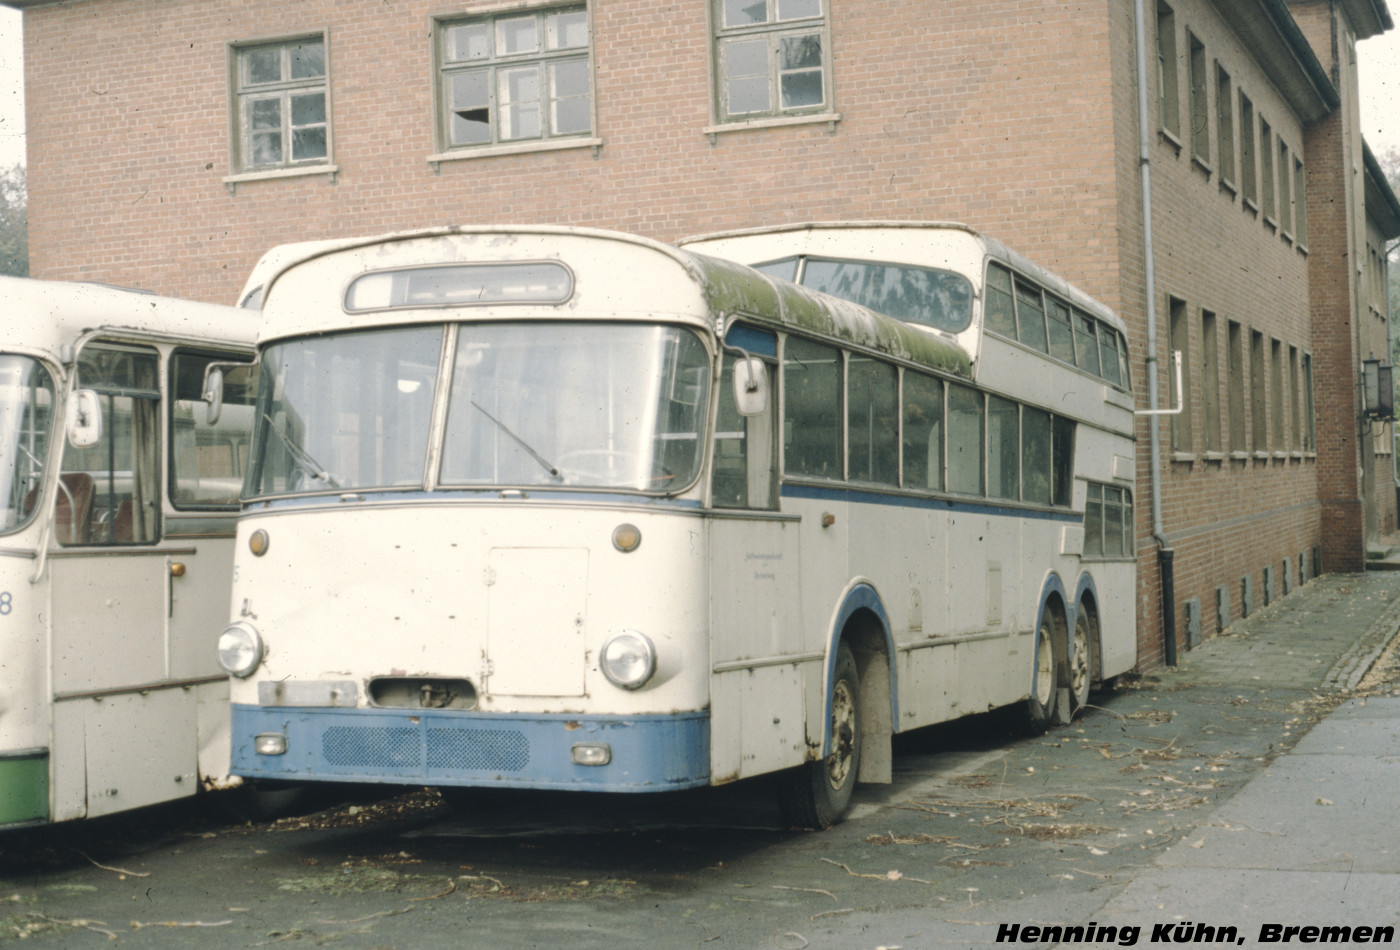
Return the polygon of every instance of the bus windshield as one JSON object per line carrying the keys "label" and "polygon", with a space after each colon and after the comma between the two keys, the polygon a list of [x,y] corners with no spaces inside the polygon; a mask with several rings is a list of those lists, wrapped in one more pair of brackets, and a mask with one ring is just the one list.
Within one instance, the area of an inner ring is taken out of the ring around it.
{"label": "bus windshield", "polygon": [[54,402],[54,385],[49,373],[34,359],[16,355],[0,355],[0,495],[5,501],[4,511],[0,515],[0,531],[9,532],[24,526],[30,519],[37,507],[38,490],[48,449]]}
{"label": "bus windshield", "polygon": [[709,360],[697,335],[677,328],[649,325],[551,324],[464,324],[458,337],[440,482],[446,485],[552,485],[670,492],[684,488],[696,478],[702,458],[700,433],[708,404]]}
{"label": "bus windshield", "polygon": [[[698,335],[676,328],[644,324],[506,323],[460,324],[455,338],[439,483],[446,487],[548,486],[603,488],[668,493],[684,488],[696,479],[702,459],[702,432],[708,400],[709,358]],[[263,352],[254,451],[244,498],[303,492],[417,488],[424,484],[432,437],[433,404],[443,343],[455,337],[438,325],[314,336],[271,345]]]}

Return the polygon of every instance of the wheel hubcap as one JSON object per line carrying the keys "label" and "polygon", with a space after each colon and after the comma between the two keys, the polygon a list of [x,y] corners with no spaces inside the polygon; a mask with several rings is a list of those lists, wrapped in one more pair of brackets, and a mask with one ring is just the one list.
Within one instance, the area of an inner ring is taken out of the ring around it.
{"label": "wheel hubcap", "polygon": [[1051,635],[1050,627],[1047,623],[1041,629],[1037,643],[1036,699],[1042,706],[1049,707],[1055,685],[1054,681],[1053,652],[1050,639]]}
{"label": "wheel hubcap", "polygon": [[832,704],[831,737],[832,752],[827,761],[828,780],[832,787],[838,789],[844,785],[852,767],[855,752],[856,724],[856,712],[852,694],[845,680],[839,680],[833,689]]}

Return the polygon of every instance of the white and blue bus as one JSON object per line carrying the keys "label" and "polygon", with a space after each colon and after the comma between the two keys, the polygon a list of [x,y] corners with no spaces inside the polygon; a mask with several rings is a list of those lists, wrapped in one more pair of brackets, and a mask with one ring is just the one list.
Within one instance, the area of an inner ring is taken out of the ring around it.
{"label": "white and blue bus", "polygon": [[228,605],[238,499],[253,428],[249,369],[229,366],[222,417],[212,418],[200,387],[211,362],[252,364],[255,322],[246,311],[94,285],[0,278],[0,594],[0,829],[94,817],[193,795],[204,787],[228,785],[228,678],[216,660],[215,645]]}
{"label": "white and blue bus", "polygon": [[[257,416],[238,532],[231,622],[220,638],[220,659],[231,675],[233,772],[248,778],[645,792],[699,787],[777,771],[785,813],[793,823],[825,827],[844,814],[856,781],[890,782],[893,733],[1016,702],[1034,727],[1046,728],[1062,702],[1085,702],[1091,676],[1110,676],[1133,665],[1130,487],[1131,400],[1122,384],[1036,354],[1064,383],[1037,398],[977,379],[985,266],[938,278],[963,325],[932,331],[722,259],[615,233],[566,228],[500,227],[418,231],[279,256],[287,266],[258,274],[262,305]],[[1105,334],[1122,334],[1111,314],[1076,294],[1069,303]]]}

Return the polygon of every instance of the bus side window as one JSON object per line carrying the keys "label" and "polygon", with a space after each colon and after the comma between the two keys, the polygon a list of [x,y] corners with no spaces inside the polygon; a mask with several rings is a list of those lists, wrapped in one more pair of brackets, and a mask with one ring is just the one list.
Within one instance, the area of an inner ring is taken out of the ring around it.
{"label": "bus side window", "polygon": [[148,348],[113,344],[90,344],[79,354],[78,386],[96,391],[103,416],[100,441],[84,449],[66,445],[56,508],[55,536],[61,545],[114,544],[146,544],[158,541],[160,441],[158,355]]}
{"label": "bus side window", "polygon": [[837,349],[798,338],[789,337],[784,348],[783,380],[784,400],[784,467],[787,474],[839,479],[843,477],[842,452],[841,352]]}
{"label": "bus side window", "polygon": [[253,365],[223,368],[224,396],[222,409],[214,423],[209,422],[209,405],[202,400],[202,386],[205,369],[211,362],[222,362],[225,357],[180,353],[172,359],[171,394],[170,498],[177,508],[232,507],[237,505],[252,427],[256,373]]}
{"label": "bus side window", "polygon": [[942,490],[944,469],[943,448],[943,385],[938,379],[906,371],[903,378],[904,395],[903,404],[903,487],[917,489]]}
{"label": "bus side window", "polygon": [[735,406],[733,382],[734,364],[745,357],[730,358],[726,355],[722,369],[715,434],[715,446],[712,480],[712,505],[722,508],[774,509],[777,505],[773,435],[774,400],[769,400],[767,409],[757,416],[743,417]]}
{"label": "bus side window", "polygon": [[983,458],[984,454],[983,397],[980,392],[957,385],[948,385],[948,491],[977,495],[983,494]]}

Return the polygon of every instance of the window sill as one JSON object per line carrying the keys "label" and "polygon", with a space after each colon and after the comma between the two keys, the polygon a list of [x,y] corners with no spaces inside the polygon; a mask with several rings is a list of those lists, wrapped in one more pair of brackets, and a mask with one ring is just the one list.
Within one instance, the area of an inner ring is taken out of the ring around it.
{"label": "window sill", "polygon": [[325,165],[305,166],[242,173],[224,177],[222,181],[229,190],[230,194],[236,194],[237,185],[244,183],[322,175],[326,175],[329,183],[334,184],[339,171],[338,165],[324,164]]}
{"label": "window sill", "polygon": [[1183,148],[1183,144],[1177,134],[1163,127],[1159,127],[1158,131],[1159,137],[1164,140],[1173,147],[1177,154],[1179,155]]}
{"label": "window sill", "polygon": [[1295,243],[1293,235],[1287,230],[1283,230],[1279,232],[1282,240],[1291,246]]}
{"label": "window sill", "polygon": [[1204,461],[1218,463],[1223,462],[1225,456],[1223,452],[1215,450],[1204,452],[1202,456]]}
{"label": "window sill", "polygon": [[1259,206],[1256,200],[1246,196],[1243,201],[1243,206],[1245,210],[1253,214],[1257,217],[1259,210]]}
{"label": "window sill", "polygon": [[829,132],[834,134],[836,125],[842,118],[841,113],[831,112],[789,116],[772,116],[742,121],[712,125],[701,129],[702,134],[708,135],[713,146],[719,134],[761,129],[824,123],[829,123]]}
{"label": "window sill", "polygon": [[1251,457],[1250,453],[1243,451],[1232,451],[1229,456],[1232,461],[1246,461]]}
{"label": "window sill", "polygon": [[1214,174],[1213,166],[1209,163],[1208,159],[1198,154],[1193,153],[1192,158],[1192,165],[1203,172],[1208,178]]}
{"label": "window sill", "polygon": [[1278,222],[1273,216],[1266,212],[1264,215],[1263,220],[1264,225],[1274,232],[1278,232]]}
{"label": "window sill", "polygon": [[1219,186],[1221,190],[1229,193],[1232,200],[1238,195],[1238,188],[1236,184],[1223,174],[1219,179]]}
{"label": "window sill", "polygon": [[1301,241],[1295,244],[1295,248],[1299,253],[1305,257],[1309,256],[1310,253],[1307,245]]}
{"label": "window sill", "polygon": [[1197,459],[1196,454],[1189,452],[1173,451],[1170,456],[1170,461],[1173,463],[1194,464]]}
{"label": "window sill", "polygon": [[600,138],[589,137],[587,138],[566,138],[491,146],[469,147],[428,155],[426,160],[433,168],[435,174],[439,172],[441,163],[455,161],[495,157],[500,156],[588,148],[593,149],[593,157],[597,158],[604,141]]}

